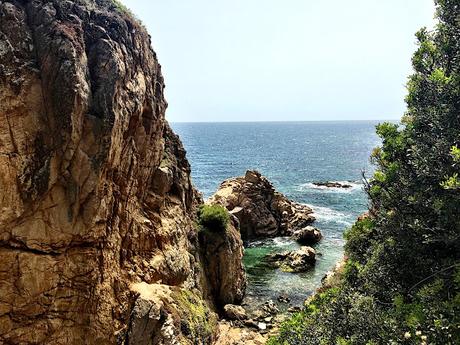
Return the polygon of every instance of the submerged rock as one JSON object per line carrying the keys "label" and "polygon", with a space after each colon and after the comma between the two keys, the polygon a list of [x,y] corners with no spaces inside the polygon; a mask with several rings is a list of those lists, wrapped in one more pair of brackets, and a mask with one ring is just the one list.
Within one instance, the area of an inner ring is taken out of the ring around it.
{"label": "submerged rock", "polygon": [[210,203],[217,203],[227,208],[231,214],[239,220],[241,234],[244,239],[288,235],[309,225],[315,220],[312,209],[308,206],[297,203],[290,200],[282,194],[276,191],[271,183],[257,171],[248,170],[244,177],[238,177],[226,180],[222,183],[217,191],[209,200]]}
{"label": "submerged rock", "polygon": [[307,226],[307,227],[295,231],[292,236],[292,239],[302,245],[312,245],[320,241],[322,237],[322,235],[320,231],[316,228],[311,226]]}
{"label": "submerged rock", "polygon": [[290,303],[290,299],[288,295],[287,294],[283,294],[283,295],[278,296],[277,301],[278,299],[278,302],[282,303],[286,303],[286,304]]}
{"label": "submerged rock", "polygon": [[310,247],[306,246],[302,246],[299,250],[293,251],[288,251],[281,253],[276,253],[267,255],[266,260],[270,263],[275,267],[277,267],[284,271],[289,272],[297,273],[304,272],[308,270],[313,267],[316,261],[316,253],[314,249]]}

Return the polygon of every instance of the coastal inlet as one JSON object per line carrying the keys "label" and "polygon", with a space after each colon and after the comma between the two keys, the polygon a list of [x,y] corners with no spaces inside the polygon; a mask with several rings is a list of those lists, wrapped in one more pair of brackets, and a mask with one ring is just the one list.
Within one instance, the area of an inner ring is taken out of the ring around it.
{"label": "coastal inlet", "polygon": [[[297,250],[302,246],[288,236],[279,235],[275,237],[244,239],[245,251],[243,259],[248,278],[248,285],[243,303],[246,309],[256,309],[269,300],[273,300],[280,309],[298,306],[319,286],[322,278],[343,257],[343,233],[367,207],[367,200],[362,188],[361,175],[363,169],[369,176],[373,170],[368,160],[372,148],[380,144],[375,132],[376,122],[369,121],[349,122],[253,123],[172,123],[173,128],[182,139],[192,166],[192,177],[194,183],[207,199],[216,191],[223,180],[243,174],[249,168],[257,169],[272,182],[277,191],[281,192],[291,200],[310,207],[315,221],[311,224],[322,232],[323,240],[312,246],[316,252],[316,265],[306,272],[292,273],[274,267],[265,259],[268,254]],[[290,304],[278,302],[278,296],[288,296]],[[336,185],[321,185],[326,182],[340,183]]]}

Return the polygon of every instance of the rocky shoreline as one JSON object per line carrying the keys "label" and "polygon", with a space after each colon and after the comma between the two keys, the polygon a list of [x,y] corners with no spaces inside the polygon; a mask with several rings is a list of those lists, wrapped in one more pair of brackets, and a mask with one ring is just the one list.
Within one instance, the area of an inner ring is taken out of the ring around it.
{"label": "rocky shoreline", "polygon": [[[301,245],[300,249],[296,250],[269,254],[264,260],[274,269],[279,269],[293,274],[307,271],[314,267],[316,260],[316,251],[310,246],[317,243],[323,238],[320,230],[310,225],[315,221],[312,208],[290,200],[281,193],[277,192],[270,181],[256,170],[247,170],[244,176],[224,180],[214,195],[209,198],[205,203],[221,205],[226,208],[232,217],[232,222],[240,231],[241,239],[260,239],[283,236],[290,236],[293,241]],[[289,314],[300,310],[301,306],[290,306],[290,300],[288,296],[280,295],[277,299],[279,303],[286,304],[285,311],[281,311],[273,300],[268,300],[259,308],[249,311],[242,305],[226,304],[223,309],[222,319],[219,323],[219,329],[224,335],[218,339],[217,344],[223,345],[234,344],[264,344],[269,335],[275,334],[278,326]]]}
{"label": "rocky shoreline", "polygon": [[[220,204],[228,210],[231,220],[221,232],[205,232],[197,226],[197,211],[204,202],[191,183],[190,166],[180,139],[173,132],[165,119],[164,82],[160,66],[145,28],[125,10],[109,0],[81,1],[26,0],[0,3],[0,33],[5,42],[0,55],[0,114],[5,120],[0,123],[0,231],[0,344],[126,344],[213,344],[228,325],[239,325],[252,332],[266,334],[276,327],[278,312],[269,301],[259,315],[248,315],[244,321],[236,314],[242,310],[228,307],[242,302],[247,282],[243,265],[243,239],[293,235],[299,243],[313,244],[321,239],[320,231],[310,227],[315,219],[309,207],[289,200],[258,172],[249,170],[245,176],[225,181],[208,203]],[[311,268],[311,260],[291,260]],[[219,322],[219,317],[239,319]]]}

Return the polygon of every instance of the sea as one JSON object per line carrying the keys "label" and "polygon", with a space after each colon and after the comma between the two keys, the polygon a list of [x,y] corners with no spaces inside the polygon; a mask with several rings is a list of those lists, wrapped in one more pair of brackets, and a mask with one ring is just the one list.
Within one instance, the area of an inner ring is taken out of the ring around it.
{"label": "sea", "polygon": [[[244,263],[248,278],[248,283],[245,304],[256,309],[269,300],[276,301],[279,295],[290,297],[291,305],[301,305],[306,298],[319,287],[324,276],[343,256],[343,234],[368,207],[368,200],[363,189],[363,177],[372,176],[373,167],[369,159],[372,149],[381,144],[374,128],[380,121],[341,121],[337,122],[304,122],[172,123],[172,127],[182,140],[192,167],[192,178],[195,185],[206,199],[215,192],[223,180],[242,175],[249,169],[257,169],[272,182],[276,189],[294,201],[310,205],[317,220],[313,225],[320,229],[324,237],[315,247],[318,259],[315,267],[305,273],[287,273],[269,266],[264,259],[267,254],[295,249],[300,247],[288,237],[249,241],[245,243]],[[313,183],[327,181],[342,182],[352,185],[349,189],[318,187]]]}

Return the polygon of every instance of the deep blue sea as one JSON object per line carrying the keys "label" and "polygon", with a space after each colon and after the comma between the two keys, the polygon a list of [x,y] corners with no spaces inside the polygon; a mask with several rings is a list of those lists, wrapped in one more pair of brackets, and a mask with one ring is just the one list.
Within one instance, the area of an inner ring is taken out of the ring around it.
{"label": "deep blue sea", "polygon": [[[353,223],[357,216],[367,209],[367,200],[362,188],[362,172],[369,176],[372,171],[369,156],[373,148],[380,143],[375,131],[376,121],[346,121],[342,122],[266,122],[244,123],[173,123],[172,127],[180,137],[187,151],[187,156],[191,164],[193,182],[206,198],[214,193],[222,181],[228,178],[243,175],[247,169],[257,169],[271,181],[277,189],[295,201],[307,204],[313,208],[317,220],[314,225],[322,231],[324,238],[315,248],[317,252],[318,260],[314,270],[301,274],[287,273],[268,267],[263,258],[267,253],[295,248],[299,246],[288,238],[278,238],[246,243],[244,262],[247,271],[249,283],[246,302],[251,305],[257,305],[269,299],[275,299],[281,294],[288,294],[294,304],[301,304],[304,299],[320,285],[321,279],[343,255],[343,231]],[[354,186],[350,189],[317,187],[311,183],[322,181],[346,181]]]}

